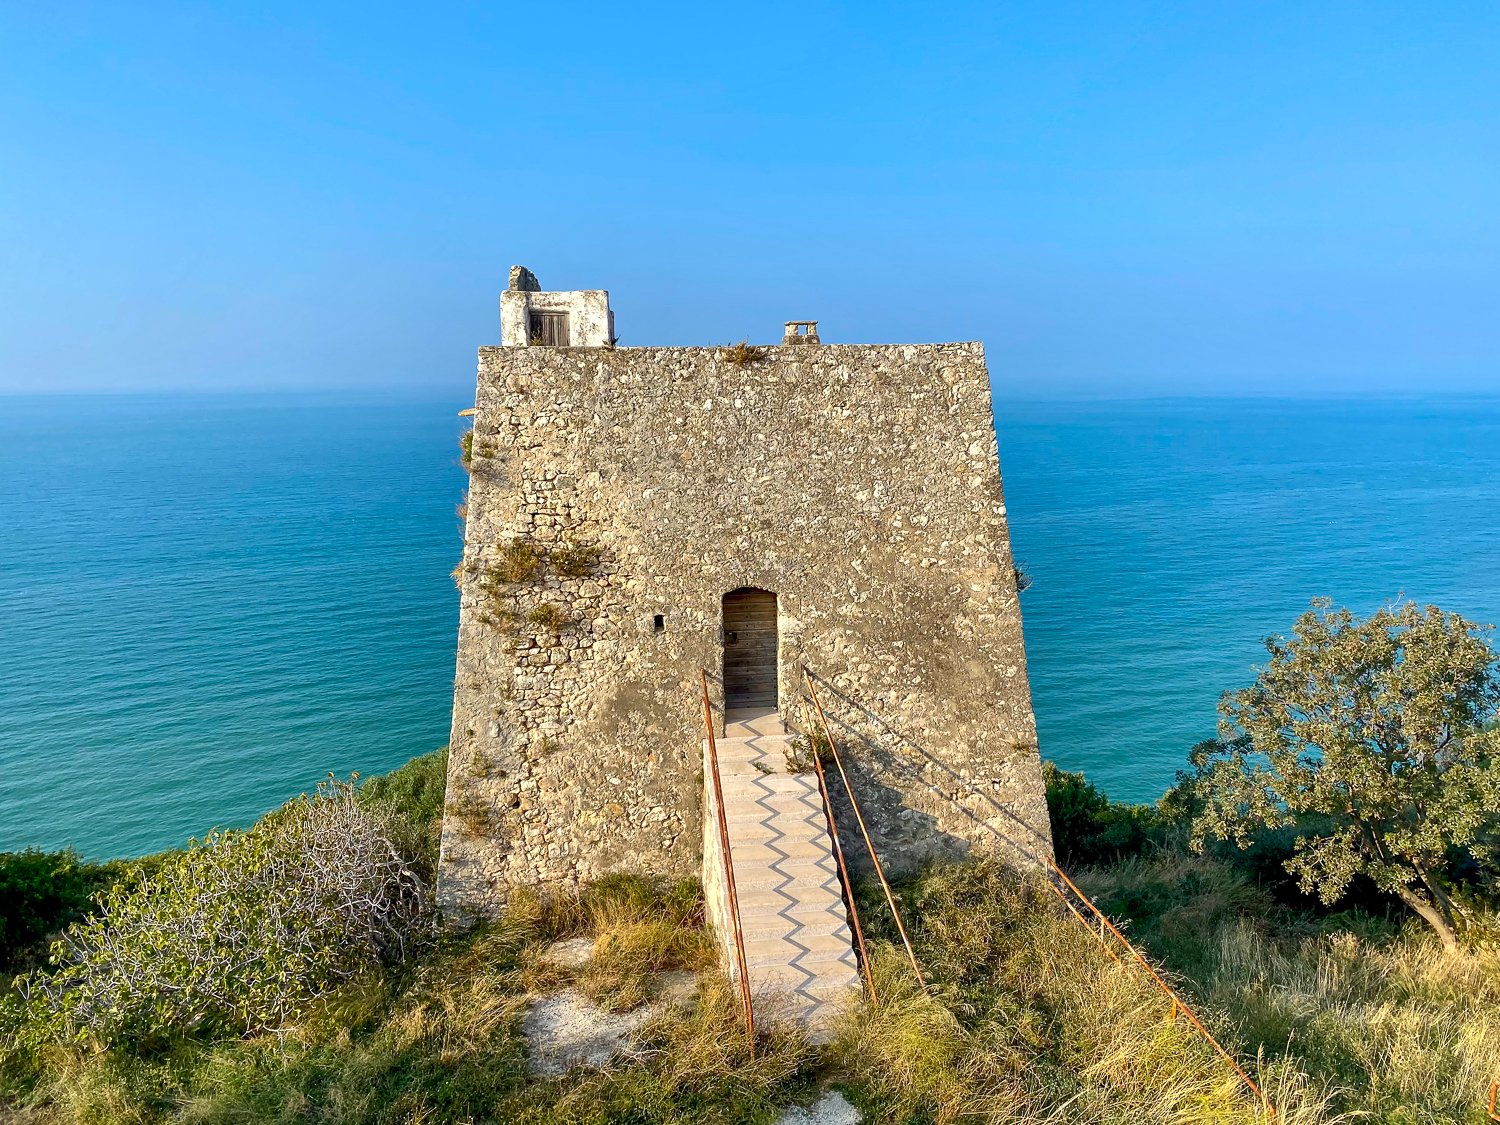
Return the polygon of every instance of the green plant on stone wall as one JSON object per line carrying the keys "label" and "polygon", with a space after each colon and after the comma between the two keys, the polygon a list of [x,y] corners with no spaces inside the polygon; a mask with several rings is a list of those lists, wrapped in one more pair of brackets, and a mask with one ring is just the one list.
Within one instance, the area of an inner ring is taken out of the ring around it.
{"label": "green plant on stone wall", "polygon": [[523,583],[535,575],[545,558],[545,552],[535,544],[527,540],[516,538],[504,543],[494,559],[485,569],[482,581],[502,585],[513,585]]}
{"label": "green plant on stone wall", "polygon": [[600,559],[599,548],[589,545],[569,544],[554,548],[548,552],[547,559],[550,569],[556,574],[563,577],[579,578],[591,576],[597,569]]}
{"label": "green plant on stone wall", "polygon": [[763,360],[769,356],[771,350],[766,347],[749,345],[747,341],[742,341],[731,346],[726,346],[720,349],[719,356],[726,362],[737,367],[742,367]]}
{"label": "green plant on stone wall", "polygon": [[495,825],[495,813],[492,804],[472,789],[463,788],[449,800],[446,811],[460,822],[472,836],[487,836],[492,833]]}
{"label": "green plant on stone wall", "polygon": [[569,620],[564,611],[554,603],[544,602],[531,609],[525,616],[527,622],[547,634],[557,634],[567,627]]}
{"label": "green plant on stone wall", "polygon": [[462,562],[453,572],[455,583],[462,589],[467,578],[473,576],[478,597],[480,620],[502,632],[514,632],[524,620],[545,634],[558,634],[571,623],[563,608],[546,602],[522,614],[515,606],[517,587],[537,580],[547,572],[560,577],[580,578],[594,574],[599,564],[601,550],[593,545],[565,544],[548,549],[526,539],[514,538],[503,543],[494,557],[487,562]]}
{"label": "green plant on stone wall", "polygon": [[529,580],[536,575],[545,557],[545,552],[533,543],[520,539],[512,539],[503,544],[494,558],[488,562],[461,562],[453,572],[454,581],[462,590],[466,579],[472,577],[478,595],[480,620],[502,632],[511,632],[519,620],[513,606],[514,587]]}

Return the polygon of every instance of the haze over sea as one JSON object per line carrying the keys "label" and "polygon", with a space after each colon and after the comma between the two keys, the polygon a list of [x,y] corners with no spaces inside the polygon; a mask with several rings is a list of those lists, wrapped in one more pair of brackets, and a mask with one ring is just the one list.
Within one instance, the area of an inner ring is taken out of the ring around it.
{"label": "haze over sea", "polygon": [[[381,772],[446,741],[458,603],[448,574],[459,556],[464,475],[456,463],[462,401],[351,396],[0,397],[0,850],[73,845],[90,857],[129,856],[179,844],[213,826],[240,826],[329,773]],[[1013,402],[997,393],[1003,472],[1016,554],[1035,581],[1022,602],[1042,753],[1122,799],[1154,799],[1169,785],[1192,743],[1214,734],[1218,695],[1249,680],[1267,634],[1286,630],[1315,594],[1367,611],[1400,593],[1493,623],[1500,610],[1500,399],[1268,400]]]}

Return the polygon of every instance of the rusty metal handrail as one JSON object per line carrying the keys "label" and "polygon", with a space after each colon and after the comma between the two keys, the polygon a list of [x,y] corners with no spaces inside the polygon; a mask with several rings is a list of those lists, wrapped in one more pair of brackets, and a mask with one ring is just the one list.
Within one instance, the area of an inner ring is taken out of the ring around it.
{"label": "rusty metal handrail", "polygon": [[706,671],[700,669],[703,710],[717,820],[734,941],[741,995],[744,1009],[749,1049],[752,1059],[755,1051],[754,1017],[744,942],[721,779],[718,762],[711,702]]}
{"label": "rusty metal handrail", "polygon": [[1277,1116],[1276,1110],[1265,1093],[1240,1064],[1216,1039],[1175,989],[1165,981],[1147,959],[1108,918],[1097,905],[1073,881],[1053,859],[1044,857],[1046,863],[1078,900],[1092,912],[1100,924],[1097,931],[1086,921],[1066,895],[1051,882],[1046,883],[1083,926],[1095,935],[1117,964],[1124,965],[1107,943],[1106,930],[1116,938],[1135,959],[1172,1003],[1171,1018],[1175,1019],[1179,1011],[1220,1056],[1231,1066],[1242,1081],[1256,1096],[1271,1119]]}
{"label": "rusty metal handrail", "polygon": [[[1078,900],[1098,919],[1099,927],[1096,932],[1065,893],[1052,881],[1045,882],[1083,927],[1095,935],[1105,950],[1117,964],[1125,965],[1109,945],[1106,932],[1111,933],[1146,971],[1154,982],[1172,1002],[1171,1019],[1181,1012],[1191,1025],[1230,1066],[1261,1103],[1269,1118],[1276,1119],[1277,1111],[1266,1094],[1237,1061],[1217,1040],[1177,992],[1160,975],[1144,956],[1073,881],[1052,858],[1044,857],[1046,863]],[[828,723],[809,670],[804,666],[802,670],[807,689],[816,709],[823,732],[848,794],[868,850],[918,979],[926,987],[895,905],[894,898],[876,856],[863,818],[829,730]],[[1495,1109],[1500,1093],[1500,1083],[1495,1083],[1490,1092],[1490,1111],[1495,1120],[1500,1121]]]}
{"label": "rusty metal handrail", "polygon": [[844,894],[855,933],[861,967],[872,1003],[878,1003],[878,995],[872,974],[869,957],[860,920],[852,882],[849,876],[834,816],[830,794],[821,758],[817,748],[813,746],[812,755],[820,793]]}
{"label": "rusty metal handrail", "polygon": [[804,666],[802,670],[806,687],[815,707],[824,736],[844,786],[875,872],[883,890],[907,955],[920,986],[927,992],[926,982],[916,958],[893,894],[875,850],[859,805],[840,758],[809,670]]}

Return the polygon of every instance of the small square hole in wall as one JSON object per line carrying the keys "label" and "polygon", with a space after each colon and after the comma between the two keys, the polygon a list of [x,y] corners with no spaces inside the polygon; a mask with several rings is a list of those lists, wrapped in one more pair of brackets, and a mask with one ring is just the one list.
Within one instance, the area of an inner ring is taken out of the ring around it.
{"label": "small square hole in wall", "polygon": [[652,621],[653,632],[659,634],[665,632],[665,623],[663,614],[654,614]]}

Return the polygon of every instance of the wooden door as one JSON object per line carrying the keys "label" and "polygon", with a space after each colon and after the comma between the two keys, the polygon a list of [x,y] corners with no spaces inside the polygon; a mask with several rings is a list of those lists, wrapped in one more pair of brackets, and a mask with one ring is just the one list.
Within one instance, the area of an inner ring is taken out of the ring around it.
{"label": "wooden door", "polygon": [[567,312],[531,312],[529,320],[529,341],[532,345],[553,346],[570,346],[569,319]]}
{"label": "wooden door", "polygon": [[749,708],[772,711],[778,708],[778,651],[777,596],[772,592],[750,588],[743,588],[724,595],[723,602],[724,654],[723,669],[725,708]]}

